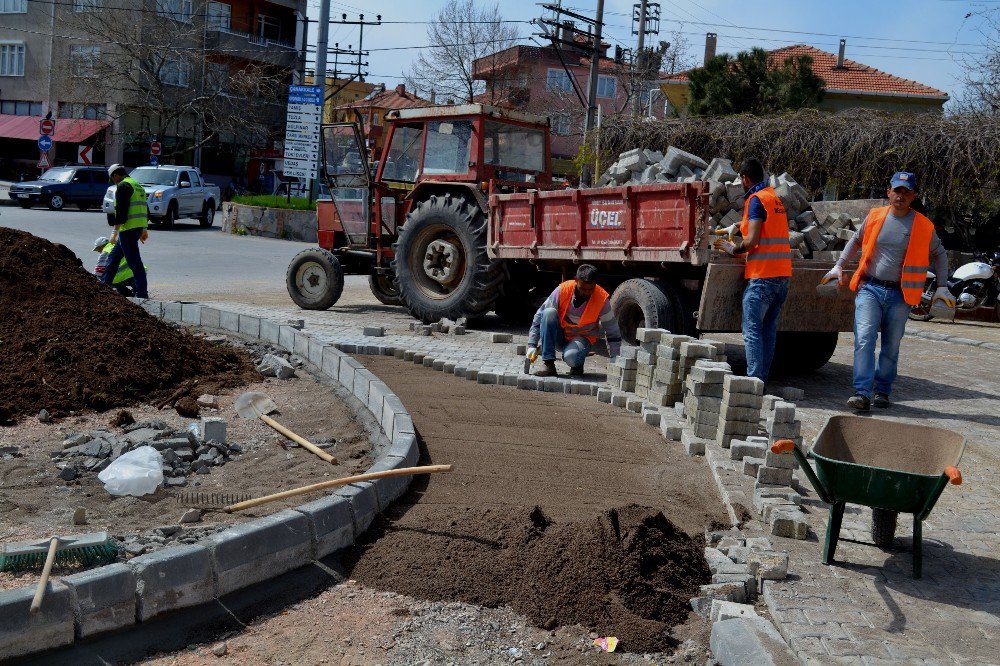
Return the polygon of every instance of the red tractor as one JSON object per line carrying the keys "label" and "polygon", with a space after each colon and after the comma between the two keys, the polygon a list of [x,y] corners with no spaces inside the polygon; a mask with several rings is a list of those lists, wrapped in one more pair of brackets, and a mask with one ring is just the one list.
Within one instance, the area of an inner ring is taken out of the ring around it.
{"label": "red tractor", "polygon": [[342,292],[345,274],[367,274],[373,294],[384,304],[405,305],[414,316],[426,322],[462,316],[476,317],[498,308],[506,275],[503,264],[487,255],[489,195],[552,188],[549,122],[536,116],[477,104],[398,110],[388,113],[388,136],[380,160],[370,168],[361,129],[350,123],[323,126],[323,164],[332,202],[318,202],[318,237],[320,248],[303,251],[294,258],[287,271],[287,287],[292,300],[304,309],[327,309],[337,302]]}

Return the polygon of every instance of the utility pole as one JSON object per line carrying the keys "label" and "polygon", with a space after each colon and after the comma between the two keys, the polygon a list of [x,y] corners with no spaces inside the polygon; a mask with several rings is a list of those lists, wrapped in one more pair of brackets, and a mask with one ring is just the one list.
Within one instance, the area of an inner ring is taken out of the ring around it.
{"label": "utility pole", "polygon": [[645,85],[642,76],[644,72],[644,66],[647,60],[644,53],[645,30],[647,6],[647,0],[641,0],[639,10],[637,56],[633,67],[638,69],[638,76],[636,76],[637,72],[633,70],[632,75],[635,82],[633,86],[633,115],[638,115],[640,109],[641,93],[638,89]]}
{"label": "utility pole", "polygon": [[[597,109],[596,99],[599,76],[599,67],[601,56],[601,45],[604,8],[604,0],[598,0],[594,28],[594,36],[588,95],[588,106],[584,133],[586,138],[594,127]],[[589,160],[583,166],[581,177],[581,185],[588,188],[592,183],[593,175]]]}
{"label": "utility pole", "polygon": [[[358,51],[363,54],[363,33],[365,25],[372,26],[377,26],[381,25],[381,14],[377,15],[374,22],[370,21],[366,22],[363,14],[359,14],[359,21],[347,21],[347,14],[343,13],[341,23],[345,25],[359,25],[359,47]],[[361,82],[365,82],[365,75],[362,71],[362,64],[359,57],[357,68],[356,78]]]}
{"label": "utility pole", "polygon": [[[323,105],[320,111],[320,117],[322,122],[324,110],[327,54],[329,34],[330,0],[321,0],[318,24],[318,29],[316,63],[314,78],[314,85],[319,87],[319,98]],[[318,199],[320,177],[324,176],[323,171],[322,156],[317,161],[317,177],[313,179],[310,185],[310,200]],[[322,141],[322,135],[319,140]]]}

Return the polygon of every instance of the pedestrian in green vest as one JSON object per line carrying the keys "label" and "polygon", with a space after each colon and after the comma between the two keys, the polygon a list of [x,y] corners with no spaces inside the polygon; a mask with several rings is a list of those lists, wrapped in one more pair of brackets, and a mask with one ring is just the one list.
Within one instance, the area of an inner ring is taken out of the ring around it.
{"label": "pedestrian in green vest", "polygon": [[[141,183],[129,176],[125,167],[119,164],[115,164],[108,168],[109,178],[116,186],[114,218],[108,220],[115,228],[117,241],[108,259],[108,266],[117,266],[123,255],[134,276],[135,286],[135,296],[139,298],[148,298],[147,278],[139,250],[139,245],[147,236],[148,211],[145,191]],[[114,271],[105,271],[101,282],[112,286],[115,275]]]}

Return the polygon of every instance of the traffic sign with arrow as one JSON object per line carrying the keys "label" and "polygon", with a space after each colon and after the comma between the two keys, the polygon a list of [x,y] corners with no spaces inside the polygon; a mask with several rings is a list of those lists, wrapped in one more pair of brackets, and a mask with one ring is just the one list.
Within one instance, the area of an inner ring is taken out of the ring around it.
{"label": "traffic sign with arrow", "polygon": [[49,151],[52,147],[53,143],[52,138],[48,135],[43,134],[39,138],[37,143],[40,150],[45,152]]}
{"label": "traffic sign with arrow", "polygon": [[78,163],[85,165],[92,165],[92,156],[93,146],[79,145],[78,148]]}

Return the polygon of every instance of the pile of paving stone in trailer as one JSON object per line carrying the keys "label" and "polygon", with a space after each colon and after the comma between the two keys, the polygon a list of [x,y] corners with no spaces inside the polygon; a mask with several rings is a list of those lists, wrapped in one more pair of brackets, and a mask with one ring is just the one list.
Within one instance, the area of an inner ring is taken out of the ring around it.
{"label": "pile of paving stone in trailer", "polygon": [[[666,153],[640,148],[624,152],[602,175],[597,182],[597,187],[624,185],[643,185],[661,183],[707,183],[709,194],[709,210],[713,227],[722,229],[742,221],[745,192],[740,178],[730,159],[717,157],[708,162],[695,155],[671,146]],[[863,220],[846,212],[835,212],[826,201],[822,219],[813,211],[808,192],[787,173],[769,177],[769,182],[784,205],[789,220],[790,240],[793,258],[810,258],[819,260],[834,261]]]}
{"label": "pile of paving stone in trailer", "polygon": [[104,430],[76,433],[65,439],[62,450],[49,454],[60,470],[58,477],[70,483],[84,473],[98,474],[123,454],[144,446],[150,446],[160,452],[163,462],[164,485],[169,488],[186,486],[191,474],[209,474],[212,467],[221,466],[243,451],[239,444],[226,444],[226,419],[215,417],[202,417],[198,433],[193,428],[178,430],[159,420],[149,420],[126,426],[122,436]]}

